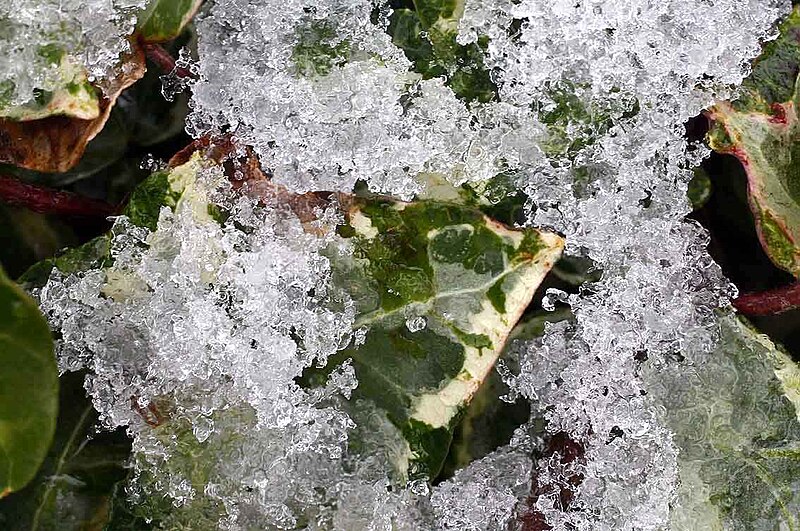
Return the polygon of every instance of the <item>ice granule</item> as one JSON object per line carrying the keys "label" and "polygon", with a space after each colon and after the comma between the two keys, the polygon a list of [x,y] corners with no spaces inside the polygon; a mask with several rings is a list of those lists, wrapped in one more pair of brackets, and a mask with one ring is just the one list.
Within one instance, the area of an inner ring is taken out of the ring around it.
{"label": "ice granule", "polygon": [[90,80],[101,80],[118,64],[121,54],[131,50],[127,37],[134,31],[137,12],[146,5],[146,0],[4,0],[0,5],[0,100],[5,105],[16,105],[26,103],[34,97],[34,90],[51,91],[72,79],[62,80],[62,73],[52,59],[54,53],[63,52],[86,69]]}
{"label": "ice granule", "polygon": [[437,528],[443,530],[488,531],[504,529],[511,523],[517,502],[529,494],[531,487],[531,459],[526,453],[516,449],[503,449],[474,462],[456,473],[455,477],[442,483],[435,488],[431,500],[436,520]]}
{"label": "ice granule", "polygon": [[[529,198],[526,224],[553,227],[565,233],[569,253],[593,260],[603,276],[569,297],[554,292],[547,302],[568,302],[576,320],[547,325],[544,336],[517,349],[516,372],[503,371],[513,394],[527,400],[547,422],[545,438],[563,434],[582,448],[582,458],[567,463],[555,456],[532,453],[523,436],[436,486],[396,485],[383,463],[398,441],[382,440],[385,450],[358,457],[348,454],[347,441],[359,429],[381,434],[380,418],[368,426],[355,426],[338,405],[355,383],[346,365],[330,380],[325,392],[316,395],[293,384],[304,367],[323,359],[349,338],[352,312],[343,298],[338,312],[326,304],[337,297],[318,241],[283,212],[239,200],[234,217],[251,232],[195,222],[187,211],[164,211],[155,234],[117,222],[115,296],[108,296],[108,273],[91,271],[77,277],[54,277],[42,293],[42,304],[64,335],[59,345],[61,369],[91,368],[89,387],[107,425],[127,425],[134,435],[141,481],[133,494],[166,493],[181,506],[207,497],[224,508],[223,528],[306,526],[311,529],[501,529],[515,526],[515,511],[524,505],[557,530],[654,530],[666,528],[677,481],[677,447],[662,415],[661,403],[638,374],[642,364],[666,365],[679,355],[701,360],[717,340],[716,311],[735,292],[705,251],[707,234],[688,220],[687,182],[708,150],[685,140],[683,123],[717,99],[732,96],[763,41],[775,36],[775,21],[790,9],[785,0],[667,0],[663,1],[467,0],[458,38],[463,44],[489,37],[483,60],[499,90],[497,101],[464,103],[441,78],[422,80],[384,30],[389,8],[367,0],[335,2],[217,0],[198,23],[199,59],[188,129],[195,136],[227,132],[256,150],[265,169],[293,190],[349,190],[361,179],[373,190],[409,198],[423,189],[419,173],[436,172],[455,183],[484,180],[504,171]],[[130,407],[132,400],[145,410],[164,396],[173,396],[194,440],[204,439],[221,457],[202,493],[181,472],[180,440],[157,440]],[[563,488],[574,494],[566,506],[556,494]],[[247,425],[242,438],[230,438],[231,429]],[[468,503],[473,496],[488,499],[486,506]],[[540,495],[531,496],[532,474]]]}

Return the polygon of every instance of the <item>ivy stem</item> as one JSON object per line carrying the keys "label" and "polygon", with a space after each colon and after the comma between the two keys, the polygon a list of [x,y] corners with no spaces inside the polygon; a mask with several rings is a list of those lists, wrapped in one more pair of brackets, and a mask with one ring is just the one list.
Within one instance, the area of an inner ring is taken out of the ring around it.
{"label": "ivy stem", "polygon": [[57,190],[23,182],[17,179],[0,175],[0,201],[11,205],[24,207],[35,212],[60,215],[76,215],[88,217],[106,217],[116,214],[116,208],[110,204],[69,192]]}
{"label": "ivy stem", "polygon": [[177,66],[176,61],[168,51],[164,47],[159,44],[151,43],[146,43],[143,46],[146,57],[152,62],[157,65],[160,70],[165,74],[175,73],[179,78],[190,77],[191,73],[188,69]]}
{"label": "ivy stem", "polygon": [[771,290],[757,293],[747,293],[733,300],[732,303],[737,310],[746,315],[757,316],[773,315],[800,308],[800,281],[792,284]]}

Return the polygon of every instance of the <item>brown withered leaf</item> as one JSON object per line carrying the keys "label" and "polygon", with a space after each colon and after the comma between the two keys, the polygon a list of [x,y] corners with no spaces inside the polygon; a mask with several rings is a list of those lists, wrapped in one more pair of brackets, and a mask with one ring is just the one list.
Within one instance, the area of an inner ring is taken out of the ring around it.
{"label": "brown withered leaf", "polygon": [[132,43],[132,52],[123,59],[122,67],[116,77],[108,81],[99,103],[99,115],[93,119],[82,119],[65,116],[51,116],[43,119],[21,122],[0,118],[0,162],[12,164],[27,169],[44,172],[64,172],[75,166],[81,158],[88,143],[102,130],[119,95],[144,75],[146,69],[144,53],[138,45]]}

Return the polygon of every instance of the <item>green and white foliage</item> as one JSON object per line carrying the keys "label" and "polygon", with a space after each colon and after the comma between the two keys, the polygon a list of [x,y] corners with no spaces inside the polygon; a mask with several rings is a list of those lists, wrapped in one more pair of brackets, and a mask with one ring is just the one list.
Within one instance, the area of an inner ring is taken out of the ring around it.
{"label": "green and white foliage", "polygon": [[666,423],[673,431],[675,444],[678,448],[678,470],[680,481],[675,505],[670,514],[671,530],[696,530],[800,529],[800,368],[787,354],[743,319],[728,315],[720,318],[721,338],[715,350],[700,358],[689,358],[685,364],[657,372],[651,368],[644,375],[650,390],[663,407]]}
{"label": "green and white foliage", "polygon": [[[553,233],[531,230],[513,230],[491,220],[473,207],[431,200],[407,203],[384,199],[353,198],[347,206],[346,223],[337,230],[353,245],[351,259],[334,259],[334,285],[344,286],[358,309],[354,325],[358,339],[357,344],[342,351],[335,360],[352,358],[359,384],[354,395],[373,401],[409,442],[409,476],[433,478],[438,474],[448,450],[452,432],[466,406],[494,366],[510,332],[530,302],[540,282],[559,257],[564,241]],[[405,465],[398,471],[405,476]]]}
{"label": "green and white foliage", "polygon": [[714,106],[709,113],[716,125],[709,134],[709,144],[717,151],[734,155],[741,161],[747,173],[749,200],[762,246],[774,263],[796,277],[800,276],[800,162],[800,117],[797,112],[800,101],[800,84],[797,79],[800,62],[800,8],[796,8],[782,24],[780,38],[769,45],[756,63],[752,74],[744,84],[742,97],[732,102],[721,102]]}

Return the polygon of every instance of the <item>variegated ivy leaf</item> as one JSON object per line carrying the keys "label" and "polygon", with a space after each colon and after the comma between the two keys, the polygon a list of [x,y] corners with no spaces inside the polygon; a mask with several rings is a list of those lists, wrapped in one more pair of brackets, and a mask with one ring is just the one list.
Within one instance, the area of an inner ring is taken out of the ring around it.
{"label": "variegated ivy leaf", "polygon": [[451,441],[452,432],[462,413],[494,365],[512,328],[528,305],[538,285],[560,255],[564,241],[555,234],[531,229],[513,230],[490,219],[473,207],[431,200],[404,203],[384,198],[340,198],[346,208],[346,224],[338,228],[341,235],[353,243],[353,259],[335,258],[334,285],[347,289],[357,306],[356,337],[362,337],[328,365],[352,358],[359,382],[354,398],[368,400],[378,407],[407,443],[405,454],[393,456],[399,476],[435,478],[441,468]]}
{"label": "variegated ivy leaf", "polygon": [[137,18],[137,33],[144,42],[151,43],[168,41],[177,37],[194,16],[204,0],[150,0],[144,10]]}
{"label": "variegated ivy leaf", "polygon": [[800,529],[800,368],[765,336],[758,333],[742,319],[730,315],[721,318],[721,339],[719,345],[702,362],[659,371],[648,368],[645,372],[649,394],[663,405],[667,423],[674,433],[679,452],[678,458],[680,485],[671,514],[671,530],[767,529],[795,531]]}
{"label": "variegated ivy leaf", "polygon": [[[331,368],[352,357],[359,381],[353,407],[375,411],[383,418],[381,440],[354,440],[354,446],[373,447],[391,440],[395,469],[400,477],[436,477],[449,448],[453,428],[494,364],[510,332],[529,303],[537,287],[562,252],[563,240],[557,234],[529,229],[516,231],[490,219],[474,206],[434,200],[406,203],[379,197],[368,198],[338,194],[337,198],[347,221],[336,229],[353,250],[352,256],[333,253],[333,288],[348,291],[358,309],[354,343],[329,362]],[[197,151],[183,165],[153,175],[135,191],[125,214],[137,225],[154,229],[162,205],[174,206],[178,201],[190,201],[200,216],[210,216],[207,199],[193,197],[191,183],[205,159]],[[115,276],[113,265],[104,257],[108,280],[103,292],[112,297],[124,296],[127,280]],[[303,202],[303,197],[283,192],[273,196],[297,209]]]}
{"label": "variegated ivy leaf", "polygon": [[800,169],[800,125],[797,106],[800,102],[800,88],[797,82],[797,76],[800,69],[800,8],[796,7],[790,17],[781,25],[781,37],[768,45],[754,67],[752,74],[744,84],[742,98],[733,102],[719,102],[708,113],[715,123],[708,136],[709,145],[718,152],[733,154],[742,162],[748,177],[749,202],[754,215],[761,244],[773,263],[800,278]]}
{"label": "variegated ivy leaf", "polygon": [[53,65],[58,65],[61,82],[60,86],[52,91],[36,91],[32,100],[24,105],[14,106],[0,106],[0,117],[20,122],[38,120],[52,116],[65,116],[85,120],[92,120],[97,118],[100,113],[99,100],[96,89],[88,82],[85,70],[62,52],[48,51],[48,58],[53,61]]}

